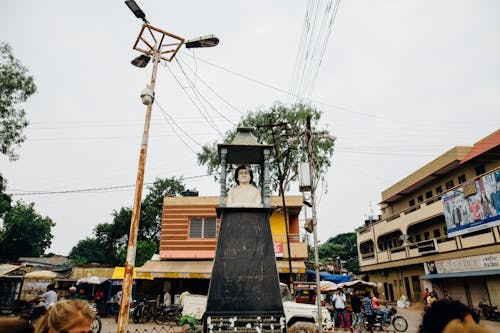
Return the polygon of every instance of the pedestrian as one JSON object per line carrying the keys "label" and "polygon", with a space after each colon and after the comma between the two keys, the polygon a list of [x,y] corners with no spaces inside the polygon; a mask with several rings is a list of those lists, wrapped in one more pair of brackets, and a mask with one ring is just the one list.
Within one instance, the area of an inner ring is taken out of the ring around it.
{"label": "pedestrian", "polygon": [[345,306],[346,302],[346,297],[342,289],[338,289],[334,294],[332,298],[332,302],[334,303],[336,320],[339,324],[340,327],[344,329],[349,328],[350,328],[350,321],[347,315],[346,314]]}
{"label": "pedestrian", "polygon": [[163,305],[166,306],[170,306],[171,304],[171,295],[169,290],[167,289],[164,294],[163,299]]}
{"label": "pedestrian", "polygon": [[77,298],[77,295],[79,294],[76,293],[77,289],[75,286],[71,286],[69,289],[69,293],[67,294],[66,299],[73,299]]}
{"label": "pedestrian", "polygon": [[427,297],[428,297],[430,293],[428,288],[425,288],[425,291],[423,296],[424,308],[428,307],[427,306]]}
{"label": "pedestrian", "polygon": [[443,298],[441,298],[445,301],[453,301],[453,299],[449,294],[448,290],[446,289],[444,289],[443,292]]}
{"label": "pedestrian", "polygon": [[87,301],[78,299],[71,299],[69,300],[62,300],[52,305],[44,316],[39,321],[36,325],[35,333],[57,333],[66,332],[70,333],[91,332],[91,325],[94,318],[94,313],[90,305]]}
{"label": "pedestrian", "polygon": [[363,324],[362,307],[362,303],[360,297],[360,290],[355,290],[353,295],[351,297],[351,306],[353,311],[355,315],[353,319],[353,321],[351,325],[351,332],[355,327],[357,324],[358,326],[358,332],[361,332]]}
{"label": "pedestrian", "polygon": [[362,301],[363,307],[362,306],[363,316],[367,319],[368,325],[367,329],[371,331],[371,327],[374,323],[374,311],[372,303],[372,299],[370,296],[370,292],[366,291],[364,295],[364,297]]}
{"label": "pedestrian", "polygon": [[87,298],[85,294],[85,290],[82,288],[80,288],[78,292],[78,293],[75,298],[85,300],[87,300]]}
{"label": "pedestrian", "polygon": [[435,292],[433,291],[431,291],[429,295],[428,297],[427,295],[426,304],[427,302],[427,307],[431,307],[433,303],[437,301],[437,297],[435,296]]}

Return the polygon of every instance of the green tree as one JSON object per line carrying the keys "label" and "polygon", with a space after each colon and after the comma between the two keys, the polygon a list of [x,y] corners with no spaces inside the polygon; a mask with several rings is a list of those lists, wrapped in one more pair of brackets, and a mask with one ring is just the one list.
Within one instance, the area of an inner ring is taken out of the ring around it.
{"label": "green tree", "polygon": [[[317,132],[317,127],[322,113],[314,107],[301,104],[295,104],[288,107],[280,103],[276,103],[268,109],[261,109],[250,113],[243,118],[234,129],[227,132],[222,143],[229,143],[235,138],[237,127],[251,127],[255,129],[254,133],[261,144],[271,144],[276,148],[277,158],[272,158],[271,173],[271,186],[273,190],[279,189],[280,181],[279,169],[282,173],[283,188],[287,188],[289,183],[297,179],[299,161],[306,162],[308,149],[305,139],[306,129],[306,117],[311,116],[311,128],[313,132]],[[334,142],[331,136],[314,135],[312,144],[315,173],[321,180],[331,164],[334,146]],[[197,154],[198,164],[207,166],[208,173],[219,174],[220,170],[217,147],[218,141],[212,144],[203,146],[201,152]],[[233,166],[229,166],[228,170],[230,175]]]}
{"label": "green tree", "polygon": [[0,217],[11,208],[11,200],[12,202],[11,196],[6,193],[5,192],[6,186],[6,182],[2,176],[0,173]]}
{"label": "green tree", "polygon": [[[126,249],[128,242],[132,212],[131,207],[123,207],[112,213],[113,219],[113,223],[101,223],[96,226],[94,230],[95,242],[98,246],[97,250],[99,254],[86,251],[86,245],[90,242],[81,241],[71,250],[70,259],[81,262],[95,262],[110,265],[121,265],[125,262]],[[163,203],[163,198],[167,196],[175,196],[186,189],[179,179],[173,177],[164,179],[157,178],[154,182],[152,186],[148,187],[148,193],[142,202],[137,240],[136,261],[137,266],[150,259],[152,255],[158,251],[161,226],[161,218]],[[80,242],[84,242],[80,247]],[[94,237],[89,239],[93,241]]]}
{"label": "green tree", "polygon": [[109,255],[109,252],[103,251],[106,245],[101,243],[97,238],[93,237],[88,237],[83,240],[79,241],[76,246],[73,247],[69,255],[69,257],[74,265],[81,266],[96,262],[105,264],[114,265],[114,257]]}
{"label": "green tree", "polygon": [[334,260],[338,259],[345,262],[345,266],[350,272],[359,273],[359,267],[356,238],[356,232],[351,232],[349,233],[342,233],[328,239],[328,241],[318,246],[318,254],[321,261],[326,263],[333,259]]}
{"label": "green tree", "polygon": [[3,260],[16,260],[20,257],[27,256],[39,256],[43,255],[46,249],[50,247],[53,237],[51,230],[55,224],[49,217],[43,217],[34,210],[34,203],[27,204],[19,201],[6,212],[3,218],[3,226],[0,230],[0,255]]}
{"label": "green tree", "polygon": [[25,113],[24,109],[20,108],[19,104],[24,103],[37,89],[32,76],[28,74],[28,69],[21,64],[13,55],[11,47],[5,43],[0,43],[0,149],[1,153],[8,156],[10,160],[15,160],[19,157],[15,152],[15,148],[20,146],[25,139],[23,130],[29,123],[25,117]]}

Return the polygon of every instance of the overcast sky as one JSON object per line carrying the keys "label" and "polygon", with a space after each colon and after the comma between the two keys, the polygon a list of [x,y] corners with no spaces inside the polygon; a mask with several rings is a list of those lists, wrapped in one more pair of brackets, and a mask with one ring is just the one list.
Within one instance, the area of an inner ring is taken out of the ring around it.
{"label": "overcast sky", "polygon": [[[320,242],[341,233],[352,232],[370,213],[370,204],[376,215],[382,191],[454,146],[471,144],[500,128],[500,2],[495,0],[341,1],[329,38],[322,59],[318,49],[310,48],[308,54],[322,60],[314,87],[307,93],[323,114],[320,126],[337,137],[332,165],[327,175],[327,193],[319,196],[317,206]],[[0,13],[0,40],[11,45],[16,56],[34,76],[39,91],[24,106],[31,124],[26,131],[27,140],[18,151],[20,159],[14,163],[0,155],[0,171],[8,181],[7,190],[14,198],[35,203],[36,210],[56,223],[51,251],[65,256],[78,241],[91,235],[97,223],[112,222],[112,212],[124,206],[132,206],[145,110],[139,99],[140,92],[150,80],[151,68],[139,69],[129,64],[138,53],[132,49],[141,25],[122,1],[55,1],[3,1]],[[186,177],[186,187],[200,191],[200,195],[218,195],[219,185],[210,177],[204,177],[206,169],[197,165],[195,152],[200,152],[200,146],[221,138],[219,133],[231,129],[246,112],[269,106],[278,100],[285,103],[295,100],[288,92],[302,89],[293,78],[296,67],[303,59],[298,52],[308,3],[304,1],[166,1],[138,0],[152,25],[187,39],[207,34],[216,34],[221,40],[217,47],[190,51],[183,49],[173,62],[159,67],[146,167],[145,182],[150,183],[157,177]],[[57,194],[29,194],[44,191],[71,191]],[[168,120],[173,117],[178,126],[174,132]],[[320,22],[325,16],[320,9],[315,17]],[[107,190],[71,192],[97,188],[112,188]],[[209,118],[216,126],[206,125]],[[294,189],[287,194],[300,194]]]}

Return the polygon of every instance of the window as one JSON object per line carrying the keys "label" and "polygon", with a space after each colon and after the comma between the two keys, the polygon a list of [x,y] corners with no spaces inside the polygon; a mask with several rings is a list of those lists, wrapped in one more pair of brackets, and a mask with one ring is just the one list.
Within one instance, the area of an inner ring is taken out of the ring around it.
{"label": "window", "polygon": [[440,185],[441,186],[437,186],[436,189],[436,194],[441,194],[443,190],[442,191],[442,186]]}
{"label": "window", "polygon": [[476,177],[477,176],[484,174],[486,171],[484,165],[481,165],[475,168]]}
{"label": "window", "polygon": [[458,176],[458,183],[461,184],[466,182],[466,178],[465,174],[461,174],[463,175]]}
{"label": "window", "polygon": [[420,235],[416,235],[416,242],[420,242],[421,240],[421,236]]}
{"label": "window", "polygon": [[197,217],[190,219],[189,234],[189,238],[216,238],[216,218],[203,218]]}
{"label": "window", "polygon": [[440,231],[439,229],[435,229],[433,232],[434,236],[434,238],[439,238],[441,236]]}
{"label": "window", "polygon": [[454,187],[454,182],[455,181],[451,180],[447,182],[446,181],[445,187],[446,185],[446,189],[449,189]]}
{"label": "window", "polygon": [[429,240],[430,236],[430,233],[428,232],[424,232],[424,238],[425,240]]}
{"label": "window", "polygon": [[409,206],[411,207],[415,205],[415,200],[413,199],[412,198],[409,202]]}
{"label": "window", "polygon": [[432,191],[429,191],[425,193],[426,200],[427,199],[428,199],[432,197],[433,196]]}
{"label": "window", "polygon": [[420,194],[417,198],[418,203],[424,202],[423,201],[423,196],[421,195]]}

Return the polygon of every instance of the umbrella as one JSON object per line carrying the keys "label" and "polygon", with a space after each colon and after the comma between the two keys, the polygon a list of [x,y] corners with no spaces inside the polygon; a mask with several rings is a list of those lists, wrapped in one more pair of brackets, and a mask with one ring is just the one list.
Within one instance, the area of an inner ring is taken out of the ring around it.
{"label": "umbrella", "polygon": [[94,295],[95,291],[95,285],[98,285],[110,279],[108,278],[96,276],[91,276],[89,277],[88,277],[77,280],[77,285],[84,283],[91,284],[93,285],[92,291],[92,295]]}
{"label": "umbrella", "polygon": [[89,277],[88,277],[77,280],[77,285],[84,283],[98,285],[96,284],[100,284],[110,279],[108,278],[96,276],[91,276]]}

